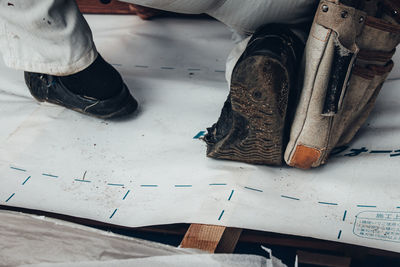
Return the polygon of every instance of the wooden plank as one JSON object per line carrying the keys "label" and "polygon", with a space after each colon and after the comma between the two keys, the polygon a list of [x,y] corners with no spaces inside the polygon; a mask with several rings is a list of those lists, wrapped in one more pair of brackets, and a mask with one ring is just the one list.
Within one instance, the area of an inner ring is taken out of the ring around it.
{"label": "wooden plank", "polygon": [[81,12],[83,13],[94,14],[136,14],[136,11],[132,4],[130,4],[114,0],[76,0],[77,3]]}
{"label": "wooden plank", "polygon": [[197,224],[191,224],[184,237],[181,243],[181,248],[193,248],[198,249],[212,253],[232,253],[234,250],[239,239],[242,229],[234,228],[229,228],[222,226],[211,225]]}
{"label": "wooden plank", "polygon": [[314,253],[305,251],[297,251],[298,261],[298,263],[315,265],[331,267],[349,267],[351,263],[351,258],[347,257],[337,256],[318,253]]}
{"label": "wooden plank", "polygon": [[191,224],[183,239],[181,243],[181,248],[194,248],[206,251],[212,253],[214,253],[221,239],[226,227],[221,226],[198,224]]}

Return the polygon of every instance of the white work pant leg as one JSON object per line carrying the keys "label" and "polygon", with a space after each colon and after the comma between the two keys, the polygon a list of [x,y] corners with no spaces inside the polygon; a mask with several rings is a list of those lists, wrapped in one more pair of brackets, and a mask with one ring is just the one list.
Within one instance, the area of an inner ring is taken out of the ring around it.
{"label": "white work pant leg", "polygon": [[[312,19],[314,11],[314,7],[318,4],[318,0],[218,0],[122,0],[127,2],[169,11],[192,14],[196,14],[205,13],[210,15],[236,30],[239,34],[250,35],[259,27],[266,24],[273,23],[298,24]],[[250,37],[238,43],[228,57],[226,67],[226,78],[229,84],[234,67],[245,49]],[[302,32],[297,32],[300,38],[305,39]]]}
{"label": "white work pant leg", "polygon": [[205,13],[217,19],[241,33],[252,33],[259,27],[265,24],[272,23],[281,23],[292,24],[302,22],[312,17],[313,13],[313,8],[317,5],[318,0],[124,0],[122,1],[164,10],[172,11],[181,13],[196,14]]}
{"label": "white work pant leg", "polygon": [[92,39],[92,35],[89,27],[76,5],[75,1],[69,0],[0,0],[0,51],[7,66],[27,71],[57,75],[67,75],[72,74],[84,69],[92,63],[97,56],[96,50]]}

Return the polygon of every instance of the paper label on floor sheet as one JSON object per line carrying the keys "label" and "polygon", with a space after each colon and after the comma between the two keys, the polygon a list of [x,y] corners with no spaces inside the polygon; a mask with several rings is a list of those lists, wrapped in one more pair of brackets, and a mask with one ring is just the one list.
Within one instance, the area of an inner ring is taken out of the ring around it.
{"label": "paper label on floor sheet", "polygon": [[114,16],[88,16],[98,49],[106,59],[118,69],[141,106],[136,114],[126,119],[107,121],[95,119],[54,105],[37,103],[31,99],[22,79],[22,73],[1,66],[0,95],[1,122],[0,135],[0,204],[46,211],[131,227],[177,223],[206,223],[318,238],[400,252],[398,239],[399,227],[400,197],[398,174],[400,170],[400,94],[398,81],[389,81],[384,87],[372,116],[351,144],[338,150],[326,166],[308,171],[284,167],[269,167],[205,158],[206,146],[201,139],[207,128],[216,122],[229,91],[224,78],[225,59],[233,47],[228,28],[215,21],[200,19],[161,19],[145,23],[134,17]]}
{"label": "paper label on floor sheet", "polygon": [[362,212],[356,216],[353,233],[357,236],[364,238],[374,239],[378,240],[394,242],[400,242],[400,212],[392,212],[377,211],[373,212]]}

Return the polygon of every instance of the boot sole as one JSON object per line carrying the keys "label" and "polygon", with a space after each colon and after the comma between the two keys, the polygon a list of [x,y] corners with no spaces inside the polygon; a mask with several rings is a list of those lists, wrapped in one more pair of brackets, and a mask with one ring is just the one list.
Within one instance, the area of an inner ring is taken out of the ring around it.
{"label": "boot sole", "polygon": [[286,126],[285,128],[289,91],[289,74],[285,67],[277,60],[267,56],[257,55],[249,57],[238,64],[232,76],[230,92],[233,115],[233,123],[229,132],[225,137],[214,144],[208,144],[207,156],[213,158],[239,161],[253,164],[274,165],[281,165],[284,163],[283,158],[284,151],[286,144]]}

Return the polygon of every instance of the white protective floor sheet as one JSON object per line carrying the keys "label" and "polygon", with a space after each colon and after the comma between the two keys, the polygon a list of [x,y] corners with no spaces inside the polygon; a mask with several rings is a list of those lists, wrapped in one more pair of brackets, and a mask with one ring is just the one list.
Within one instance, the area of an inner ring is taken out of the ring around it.
{"label": "white protective floor sheet", "polygon": [[132,16],[88,16],[98,48],[102,55],[117,68],[141,105],[140,109],[135,115],[123,120],[106,121],[88,117],[57,106],[34,102],[24,84],[22,72],[8,69],[1,64],[0,82],[0,204],[65,214],[130,227],[175,223],[206,223],[292,234],[361,245],[400,252],[400,89],[400,81],[390,81],[385,85],[373,114],[354,142],[334,156],[326,167],[305,171],[286,167],[278,168],[209,159],[205,155],[206,145],[198,137],[217,120],[228,92],[224,76],[225,59],[233,46],[230,30],[216,21],[200,19],[162,19],[146,22]]}

